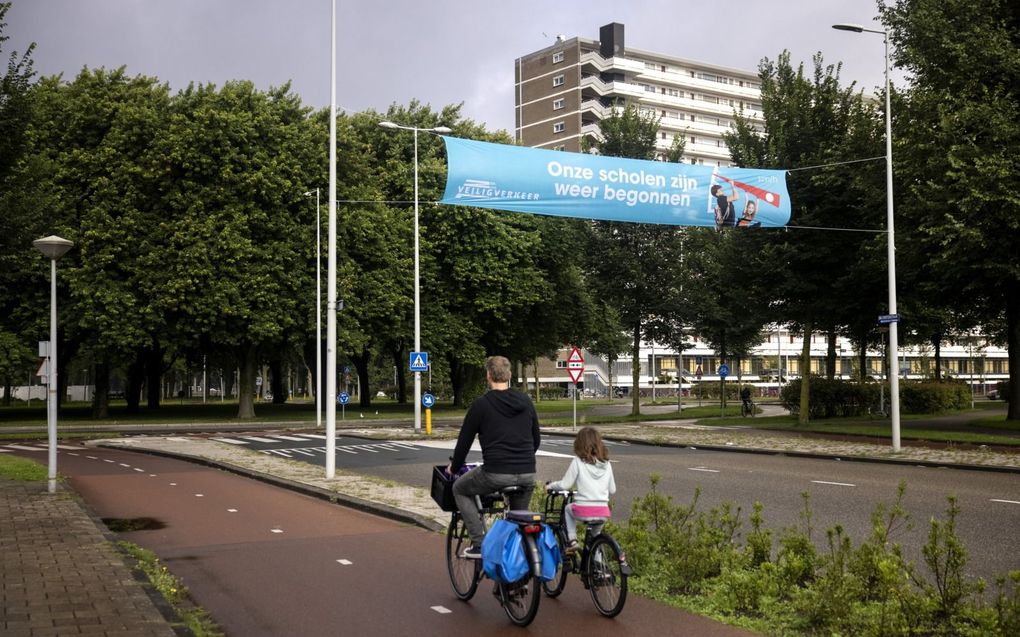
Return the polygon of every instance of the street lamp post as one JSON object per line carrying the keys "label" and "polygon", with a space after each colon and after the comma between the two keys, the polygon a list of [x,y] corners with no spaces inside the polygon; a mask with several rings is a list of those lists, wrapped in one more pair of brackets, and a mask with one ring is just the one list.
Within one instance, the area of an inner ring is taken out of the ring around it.
{"label": "street lamp post", "polygon": [[[881,34],[884,40],[885,50],[885,69],[886,169],[887,193],[887,251],[888,273],[888,311],[890,315],[897,315],[896,275],[894,229],[893,174],[891,130],[891,106],[889,64],[889,37],[887,31],[869,29],[857,24],[836,24],[831,28],[858,33],[863,32]],[[900,452],[900,417],[898,388],[899,380],[898,374],[890,374],[890,401],[892,444],[894,452]],[[892,368],[897,369],[898,339],[898,324],[895,320],[889,324],[889,354]]]}
{"label": "street lamp post", "polygon": [[[321,348],[322,341],[321,328],[321,233],[320,210],[320,189],[316,188],[314,192],[316,200],[316,300],[315,304],[317,333],[316,346],[316,385],[315,389],[316,411],[316,427],[321,428],[321,392],[322,382],[321,363],[322,359]],[[310,196],[313,192],[307,191],[304,196]]]}
{"label": "street lamp post", "polygon": [[49,259],[51,264],[51,276],[50,341],[48,354],[49,360],[47,379],[48,404],[47,408],[48,426],[48,491],[53,494],[56,490],[56,470],[57,462],[56,441],[57,437],[58,385],[57,330],[58,332],[56,280],[57,272],[56,262],[73,246],[73,242],[54,235],[33,241],[33,246]]}
{"label": "street lamp post", "polygon": [[[401,125],[388,121],[382,121],[378,126],[389,129],[410,130],[414,135],[414,291],[414,352],[421,352],[420,327],[420,268],[419,245],[419,194],[418,171],[418,131],[439,134],[450,134],[452,130],[443,126],[428,128],[422,128]],[[414,374],[414,429],[416,433],[421,432],[421,372],[417,371]]]}

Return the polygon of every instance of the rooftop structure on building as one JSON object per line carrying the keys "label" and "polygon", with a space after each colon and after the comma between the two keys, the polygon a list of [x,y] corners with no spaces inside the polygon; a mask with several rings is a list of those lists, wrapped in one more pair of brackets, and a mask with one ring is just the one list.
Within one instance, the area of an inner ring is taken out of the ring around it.
{"label": "rooftop structure on building", "polygon": [[733,125],[735,111],[762,123],[759,82],[756,73],[629,47],[625,47],[624,24],[612,23],[601,27],[598,40],[559,36],[553,45],[518,58],[515,63],[516,141],[523,146],[578,152],[582,150],[582,138],[599,136],[599,122],[611,114],[613,108],[628,103],[636,105],[643,113],[661,118],[658,150],[661,156],[672,146],[675,135],[686,136],[683,162],[716,166],[731,166],[729,151],[722,137]]}

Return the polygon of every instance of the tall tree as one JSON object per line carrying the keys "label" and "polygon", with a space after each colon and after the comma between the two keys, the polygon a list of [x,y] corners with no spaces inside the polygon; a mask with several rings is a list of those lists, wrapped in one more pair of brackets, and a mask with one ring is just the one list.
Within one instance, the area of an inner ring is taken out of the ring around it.
{"label": "tall tree", "polygon": [[[787,181],[795,214],[790,224],[798,227],[765,247],[763,262],[773,264],[775,301],[772,305],[777,320],[788,321],[802,330],[807,344],[813,331],[835,333],[846,321],[841,311],[847,296],[838,294],[834,282],[847,280],[847,265],[854,262],[868,234],[839,231],[859,227],[861,208],[848,205],[851,197],[860,197],[858,192],[836,187],[830,173],[805,170],[790,173]],[[807,168],[838,163],[843,156],[839,149],[847,140],[863,112],[862,98],[849,87],[840,87],[838,66],[825,65],[820,54],[814,57],[813,75],[806,76],[803,65],[792,66],[788,52],[783,51],[776,61],[763,60],[759,68],[765,129],[759,133],[753,121],[737,113],[735,131],[726,137],[734,162],[749,167]],[[805,423],[809,416],[810,359],[806,346],[801,359],[802,383],[800,420]],[[867,282],[857,281],[858,289]]]}
{"label": "tall tree", "polygon": [[[675,321],[684,315],[685,306],[678,293],[682,276],[680,252],[682,229],[673,226],[608,222],[594,222],[588,265],[593,292],[613,305],[631,337],[632,378],[632,415],[640,415],[640,377],[641,367],[640,346],[650,322],[657,318],[666,321]],[[613,114],[599,122],[601,138],[587,145],[586,149],[608,156],[648,160],[656,159],[656,140],[660,126],[659,119],[653,115],[644,114],[632,103],[614,109]],[[683,141],[676,141],[667,159],[677,162],[683,150]]]}
{"label": "tall tree", "polygon": [[1020,202],[1016,188],[1020,175],[1015,151],[1020,145],[1020,6],[1007,0],[968,2],[961,0],[898,0],[880,8],[881,18],[890,31],[897,65],[907,70],[910,88],[909,137],[901,146],[928,149],[928,153],[911,153],[910,176],[902,198],[918,204],[898,208],[916,228],[921,249],[927,256],[925,265],[945,295],[962,300],[977,312],[979,320],[990,331],[1001,324],[1002,330],[991,335],[1006,343],[1009,353],[1008,420],[1020,420],[1020,336]]}

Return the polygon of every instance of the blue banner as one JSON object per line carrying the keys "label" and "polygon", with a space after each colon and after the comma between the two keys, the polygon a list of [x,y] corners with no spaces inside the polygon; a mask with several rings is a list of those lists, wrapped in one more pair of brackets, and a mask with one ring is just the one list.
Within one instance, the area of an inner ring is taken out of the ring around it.
{"label": "blue banner", "polygon": [[448,158],[447,186],[441,203],[549,215],[601,220],[693,226],[738,227],[783,227],[790,219],[791,207],[783,170],[729,168],[616,158],[489,143],[444,136]]}

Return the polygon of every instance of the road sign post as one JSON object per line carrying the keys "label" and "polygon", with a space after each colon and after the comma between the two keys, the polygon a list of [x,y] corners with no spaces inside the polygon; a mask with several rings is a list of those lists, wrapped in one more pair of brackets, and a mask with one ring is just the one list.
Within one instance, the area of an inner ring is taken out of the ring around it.
{"label": "road sign post", "polygon": [[346,392],[341,392],[338,396],[337,400],[341,404],[342,412],[342,420],[345,420],[345,407],[350,399],[350,395]]}
{"label": "road sign post", "polygon": [[730,371],[728,365],[724,363],[718,367],[718,371],[721,381],[720,407],[721,411],[721,417],[725,416],[724,412],[726,401],[725,383]]}
{"label": "road sign post", "polygon": [[435,402],[434,396],[430,393],[425,393],[422,397],[422,404],[425,408],[426,435],[431,435],[432,429],[432,420],[431,409]]}
{"label": "road sign post", "polygon": [[577,395],[577,384],[584,374],[584,359],[578,347],[574,346],[568,356],[567,363],[568,373],[574,384],[573,391],[573,427],[576,431],[577,417],[576,409]]}

